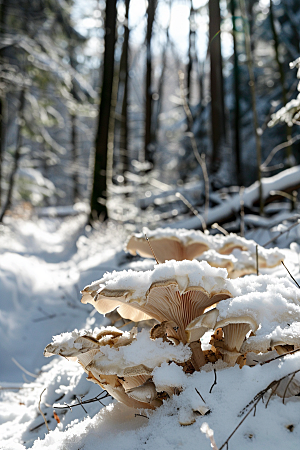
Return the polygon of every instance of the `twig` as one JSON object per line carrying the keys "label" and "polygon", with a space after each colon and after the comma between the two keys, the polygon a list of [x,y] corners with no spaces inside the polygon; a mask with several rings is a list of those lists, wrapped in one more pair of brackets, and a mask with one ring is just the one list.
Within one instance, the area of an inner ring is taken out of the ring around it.
{"label": "twig", "polygon": [[256,271],[258,277],[259,274],[259,269],[258,254],[258,245],[256,245]]}
{"label": "twig", "polygon": [[293,350],[289,352],[287,352],[281,355],[279,355],[269,360],[261,362],[260,365],[263,365],[271,362],[284,357],[288,355],[293,354],[300,351],[300,349],[297,349]]}
{"label": "twig", "polygon": [[297,135],[287,141],[278,145],[274,148],[273,149],[267,158],[261,165],[261,169],[262,171],[266,171],[267,166],[271,161],[277,152],[281,150],[290,146],[298,140],[300,139],[300,135]]}
{"label": "twig", "polygon": [[78,400],[80,405],[86,414],[87,414],[87,412],[82,403],[82,397],[80,397],[80,402],[79,400],[77,396],[76,395],[77,400]]}
{"label": "twig", "polygon": [[157,259],[151,244],[146,234],[147,233],[144,233],[146,240],[155,259],[157,264],[159,264],[159,261]]}
{"label": "twig", "polygon": [[263,245],[263,247],[265,247],[280,237],[285,233],[289,231],[293,228],[299,225],[300,223],[300,219],[298,219],[296,223],[292,224],[290,227],[285,230],[282,231],[277,235]]}
{"label": "twig", "polygon": [[34,427],[29,429],[30,432],[37,430],[39,428],[44,425],[44,422],[43,422],[39,424]]}
{"label": "twig", "polygon": [[197,393],[200,397],[204,403],[206,403],[204,399],[196,387],[195,388],[195,389]]}
{"label": "twig", "polygon": [[219,449],[220,450],[222,450],[225,446],[226,444],[228,448],[228,443],[231,438],[249,415],[254,408],[256,408],[256,406],[261,399],[260,396],[255,402],[251,408],[239,423],[230,435]]}
{"label": "twig", "polygon": [[217,385],[217,376],[216,369],[214,369],[214,382],[211,387],[209,391],[209,393],[211,393],[214,386]]}
{"label": "twig", "polygon": [[214,450],[218,450],[218,448],[215,441],[214,437],[214,433],[213,431],[205,421],[201,426],[200,429],[201,432],[206,434],[206,437],[210,440],[211,444],[211,446],[213,449]]}
{"label": "twig", "polygon": [[46,388],[45,388],[40,395],[39,404],[38,403],[38,408],[43,418],[48,431],[49,432],[50,430],[45,416],[41,409],[40,405],[41,403],[41,398],[43,394],[46,390]]}
{"label": "twig", "polygon": [[36,377],[38,376],[28,371],[19,363],[12,357],[12,361],[25,373],[30,376],[34,378],[38,378]]}
{"label": "twig", "polygon": [[204,231],[208,230],[207,229],[206,222],[202,216],[193,206],[181,193],[177,192],[175,195],[189,208],[196,217],[198,217],[201,222]]}
{"label": "twig", "polygon": [[295,376],[295,372],[290,379],[285,389],[283,397],[283,405],[284,403],[286,394],[289,387]]}
{"label": "twig", "polygon": [[[82,401],[81,399],[81,402],[70,405],[69,406],[66,402],[65,405],[65,406],[53,404],[53,408],[58,409],[65,409],[69,408],[71,410],[73,409],[70,407],[80,406],[98,401],[102,404],[100,400],[102,400],[110,396],[106,391],[103,391],[95,397],[91,399],[89,399]],[[102,397],[100,396],[104,394],[104,393],[106,394]]]}
{"label": "twig", "polygon": [[[228,443],[231,438],[249,415],[253,409],[255,409],[260,400],[263,400],[263,397],[268,390],[272,388],[272,392],[266,404],[266,408],[267,407],[271,397],[272,397],[279,385],[281,381],[290,376],[294,375],[299,372],[300,372],[300,369],[297,370],[292,372],[279,379],[280,380],[275,380],[269,384],[266,388],[259,392],[243,410],[239,413],[240,417],[246,409],[251,405],[252,405],[248,412],[247,413],[239,423],[233,431],[220,448],[219,450],[222,450]],[[277,387],[274,389],[275,385]]]}
{"label": "twig", "polygon": [[217,223],[215,223],[211,225],[212,230],[213,229],[217,229],[221,232],[226,236],[227,235],[229,235],[229,233],[221,226]]}
{"label": "twig", "polygon": [[150,418],[142,414],[137,414],[136,412],[135,417],[139,416],[142,417],[149,419]]}
{"label": "twig", "polygon": [[294,281],[298,288],[300,288],[300,286],[296,280],[292,275],[291,273],[286,266],[282,260],[281,262],[282,264],[285,268],[289,274],[293,281]]}

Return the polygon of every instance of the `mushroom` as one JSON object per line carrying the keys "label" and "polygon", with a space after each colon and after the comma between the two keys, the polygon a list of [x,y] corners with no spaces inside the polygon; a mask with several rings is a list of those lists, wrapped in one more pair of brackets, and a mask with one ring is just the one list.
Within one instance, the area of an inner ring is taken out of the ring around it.
{"label": "mushroom", "polygon": [[[105,313],[117,308],[119,313],[122,317],[136,321],[153,318],[160,322],[166,322],[166,334],[168,338],[187,343],[186,328],[194,319],[202,315],[206,309],[219,302],[232,296],[229,290],[231,285],[226,278],[226,270],[212,268],[206,262],[190,261],[184,261],[178,262],[171,261],[156,266],[152,272],[143,272],[144,277],[149,280],[149,285],[139,286],[134,290],[132,286],[140,281],[139,275],[134,272],[125,272],[116,274],[117,280],[113,278],[105,278],[86,287],[83,291],[82,303],[92,303],[100,313]],[[193,351],[193,365],[197,371],[205,362],[200,343],[194,344],[191,340],[189,344]],[[127,288],[122,288],[125,283]],[[114,285],[114,290],[109,286]]]}
{"label": "mushroom", "polygon": [[164,229],[158,229],[154,231],[146,230],[147,236],[149,238],[150,246],[146,239],[145,235],[141,233],[130,236],[126,245],[126,251],[127,251],[134,255],[139,254],[144,257],[149,258],[153,258],[154,256],[150,247],[151,246],[158,262],[162,263],[168,260],[172,260],[181,261],[185,259],[191,260],[200,255],[210,248],[209,237],[200,231],[180,230],[168,228]]}
{"label": "mushroom", "polygon": [[163,363],[168,363],[172,361],[176,363],[183,363],[191,357],[190,349],[181,345],[175,346],[164,342],[160,339],[154,340],[150,339],[149,332],[145,330],[138,334],[136,328],[129,332],[122,332],[112,327],[95,329],[93,333],[75,331],[57,336],[53,338],[53,343],[48,345],[45,350],[45,356],[50,356],[58,354],[68,359],[77,360],[88,375],[88,380],[98,384],[113,397],[129,406],[137,408],[148,408],[153,409],[162,403],[152,381],[152,373],[154,368],[159,366]]}
{"label": "mushroom", "polygon": [[240,350],[243,343],[247,334],[251,330],[256,332],[258,325],[252,316],[248,315],[243,316],[233,317],[229,317],[225,319],[218,321],[216,325],[217,328],[222,328],[223,334],[223,340],[213,340],[212,344],[213,344],[215,348],[219,348],[220,352],[222,353],[224,362],[228,363],[230,366],[234,365],[241,354]]}
{"label": "mushroom", "polygon": [[[258,252],[258,260],[260,268],[272,268],[279,265],[284,258],[284,254],[276,248],[270,249],[266,249],[258,244],[253,240],[248,240],[244,238],[233,233],[225,236],[219,235],[214,236],[212,243],[212,248],[213,248],[223,255],[227,255],[232,254],[241,260],[245,251],[256,263],[256,247]],[[250,266],[252,268],[252,262]]]}

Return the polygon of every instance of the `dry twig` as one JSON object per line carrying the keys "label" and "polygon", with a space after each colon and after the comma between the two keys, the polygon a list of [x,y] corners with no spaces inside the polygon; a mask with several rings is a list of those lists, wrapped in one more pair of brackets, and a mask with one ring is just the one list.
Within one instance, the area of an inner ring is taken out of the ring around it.
{"label": "dry twig", "polygon": [[38,408],[43,418],[48,431],[48,432],[50,431],[49,428],[46,418],[43,412],[42,411],[40,406],[41,402],[41,398],[43,394],[46,390],[46,388],[45,388],[40,395],[39,404],[38,403]]}
{"label": "dry twig", "polygon": [[282,264],[285,268],[289,274],[293,281],[294,281],[298,288],[300,288],[300,286],[296,280],[292,275],[291,273],[286,266],[282,260],[281,262]]}

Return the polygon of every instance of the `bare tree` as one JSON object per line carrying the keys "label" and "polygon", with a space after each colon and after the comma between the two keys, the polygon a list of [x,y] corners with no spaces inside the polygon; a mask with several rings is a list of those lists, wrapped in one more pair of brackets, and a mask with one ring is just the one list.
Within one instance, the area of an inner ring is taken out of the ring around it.
{"label": "bare tree", "polygon": [[145,95],[146,99],[145,112],[145,134],[144,149],[145,161],[148,161],[153,164],[154,160],[153,155],[153,151],[151,151],[152,131],[152,61],[151,44],[152,34],[156,8],[157,4],[157,0],[148,0],[147,17],[147,27],[146,44],[147,48],[146,65],[146,72]]}
{"label": "bare tree", "polygon": [[243,184],[241,169],[241,153],[240,130],[241,126],[240,119],[240,105],[239,98],[240,94],[239,90],[240,82],[240,73],[238,59],[237,37],[236,36],[237,30],[236,25],[237,9],[236,0],[230,0],[230,6],[232,18],[233,36],[233,46],[234,54],[233,52],[234,64],[234,74],[233,79],[234,97],[234,145],[233,143],[234,148],[236,169],[236,176],[238,184],[241,185]]}
{"label": "bare tree", "polygon": [[101,218],[103,221],[108,217],[106,204],[107,194],[107,161],[108,139],[110,117],[112,93],[114,73],[114,61],[115,39],[116,20],[117,10],[117,0],[107,0],[106,5],[105,32],[105,45],[103,67],[102,84],[98,123],[95,142],[95,157],[93,183],[91,195],[91,210],[90,221]]}
{"label": "bare tree", "polygon": [[212,150],[212,171],[217,170],[220,160],[220,146],[223,139],[225,139],[225,110],[224,101],[223,82],[222,63],[221,44],[220,23],[221,19],[220,14],[219,0],[209,0],[209,17],[210,67],[210,83],[211,105],[211,118]]}
{"label": "bare tree", "polygon": [[[120,79],[123,83],[122,113],[121,114],[120,141],[120,154],[122,162],[122,167],[123,173],[129,170],[130,165],[128,151],[128,107],[129,93],[128,84],[129,78],[128,74],[129,70],[129,33],[130,33],[128,24],[129,16],[129,12],[130,0],[125,0],[125,17],[124,34],[124,38],[121,58],[120,65]],[[126,179],[124,176],[124,180],[126,183]]]}
{"label": "bare tree", "polygon": [[16,176],[19,165],[20,156],[21,156],[22,143],[23,139],[22,134],[22,128],[24,120],[25,98],[25,89],[22,89],[20,94],[18,114],[18,124],[17,139],[16,150],[14,156],[13,165],[9,179],[8,184],[9,185],[6,200],[3,206],[0,216],[0,222],[2,222],[5,215],[10,207],[11,207],[13,190]]}

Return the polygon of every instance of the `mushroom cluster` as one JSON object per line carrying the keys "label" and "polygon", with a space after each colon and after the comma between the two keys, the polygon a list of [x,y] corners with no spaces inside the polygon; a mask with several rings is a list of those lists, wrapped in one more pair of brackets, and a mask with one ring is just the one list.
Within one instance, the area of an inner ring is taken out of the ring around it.
{"label": "mushroom cluster", "polygon": [[[86,372],[89,380],[98,384],[117,400],[131,407],[153,409],[161,405],[163,400],[181,391],[182,387],[170,380],[162,385],[155,380],[155,369],[167,364],[183,371],[183,375],[187,377],[195,371],[212,370],[220,359],[222,367],[240,366],[257,364],[263,353],[265,359],[275,351],[279,354],[300,348],[300,295],[292,283],[285,279],[276,279],[269,275],[237,277],[254,271],[253,254],[256,250],[256,243],[233,235],[218,237],[212,237],[200,232],[165,230],[159,232],[156,237],[150,235],[152,250],[143,237],[143,247],[138,247],[142,241],[138,235],[129,239],[127,250],[149,257],[154,252],[158,262],[151,270],[143,271],[125,270],[108,273],[82,290],[82,304],[92,304],[100,314],[118,313],[122,317],[136,323],[131,331],[122,331],[114,327],[109,327],[87,331],[75,331],[54,337],[53,342],[45,348],[45,356],[60,355],[68,359],[76,359]],[[270,251],[259,249],[261,264],[275,266],[282,255],[278,250]],[[293,395],[300,392],[300,384],[295,377],[287,386],[279,385],[278,393]],[[145,328],[138,332],[136,326],[142,327],[150,321],[155,323],[150,330]],[[204,414],[207,410],[206,406],[197,411]],[[171,254],[174,259],[165,261]]]}
{"label": "mushroom cluster", "polygon": [[144,234],[140,233],[134,234],[130,236],[124,249],[133,255],[139,254],[141,257],[152,258],[155,256],[158,262],[162,263],[168,260],[173,260],[180,261],[185,259],[190,260],[196,259],[207,261],[212,267],[223,267],[227,269],[229,278],[235,278],[257,272],[256,251],[258,255],[258,264],[260,269],[277,267],[284,258],[284,255],[277,249],[266,249],[260,246],[254,240],[249,240],[232,233],[225,236],[219,234],[213,236],[199,231],[165,228],[167,229],[156,229],[155,231],[145,230],[148,237],[150,239],[151,245],[147,242]]}
{"label": "mushroom cluster", "polygon": [[139,333],[135,327],[129,332],[123,332],[114,327],[108,327],[100,329],[96,329],[92,332],[75,330],[71,333],[64,333],[53,338],[53,342],[46,347],[44,353],[46,357],[59,355],[71,360],[77,360],[88,375],[88,380],[98,384],[114,398],[130,407],[153,409],[162,404],[162,399],[174,393],[172,385],[157,389],[152,379],[152,370],[165,362],[173,362],[183,365],[191,356],[191,351],[184,345],[170,345],[161,339],[155,340],[149,339],[149,332],[145,330]]}

